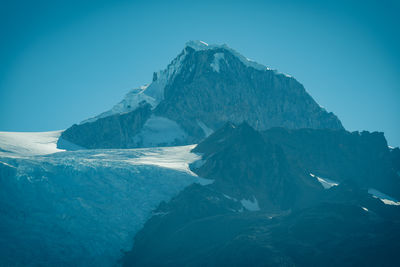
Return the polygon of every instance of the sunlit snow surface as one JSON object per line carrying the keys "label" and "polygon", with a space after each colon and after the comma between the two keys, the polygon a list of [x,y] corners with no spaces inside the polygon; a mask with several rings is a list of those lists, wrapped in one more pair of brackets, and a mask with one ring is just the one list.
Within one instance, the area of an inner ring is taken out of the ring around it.
{"label": "sunlit snow surface", "polygon": [[372,195],[372,196],[381,200],[384,204],[389,205],[394,205],[399,206],[400,204],[400,202],[392,197],[389,196],[375,189],[371,188],[368,191],[368,193]]}
{"label": "sunlit snow surface", "polygon": [[[198,155],[189,152],[194,146],[175,147],[119,150],[85,150],[33,156],[23,155],[19,152],[19,157],[8,157],[0,156],[0,266],[113,266],[122,255],[121,250],[125,251],[131,248],[134,236],[161,201],[167,201],[185,187],[194,182],[209,182],[196,176],[188,169],[188,164],[198,159]],[[0,148],[5,150],[3,142]],[[29,147],[28,154],[33,150]]]}
{"label": "sunlit snow surface", "polygon": [[335,181],[331,180],[327,178],[325,178],[319,177],[311,173],[310,172],[310,176],[311,176],[317,179],[320,184],[325,188],[323,189],[328,189],[334,186],[338,186],[340,184]]}
{"label": "sunlit snow surface", "polygon": [[43,155],[58,152],[65,150],[58,149],[56,144],[59,137],[62,131],[53,131],[49,132],[0,132],[0,157],[21,157],[37,155]]}
{"label": "sunlit snow surface", "polygon": [[147,95],[145,92],[148,86],[149,85],[145,85],[138,88],[133,89],[128,92],[123,99],[119,103],[115,105],[109,110],[100,114],[95,117],[83,121],[79,124],[96,121],[98,119],[113,115],[114,114],[119,114],[129,112],[135,110],[139,105],[143,101],[145,101],[155,108],[156,100],[152,97]]}
{"label": "sunlit snow surface", "polygon": [[138,134],[134,136],[134,141],[144,147],[155,147],[160,144],[169,145],[174,144],[178,140],[183,140],[187,137],[184,131],[176,122],[164,117],[161,117],[152,115],[146,122],[143,127]]}

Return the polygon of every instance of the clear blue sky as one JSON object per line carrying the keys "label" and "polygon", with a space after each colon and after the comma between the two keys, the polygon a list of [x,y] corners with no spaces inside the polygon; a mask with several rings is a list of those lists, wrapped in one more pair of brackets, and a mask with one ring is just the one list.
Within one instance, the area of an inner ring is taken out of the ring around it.
{"label": "clear blue sky", "polygon": [[400,5],[394,1],[175,1],[42,1],[28,1],[0,0],[0,131],[40,131],[62,129],[108,109],[120,100],[128,90],[150,82],[153,72],[164,68],[183,48],[185,42],[192,39],[218,44],[225,43],[244,55],[258,62],[293,76],[300,81],[319,104],[338,115],[347,130],[384,131],[390,145],[400,146]]}

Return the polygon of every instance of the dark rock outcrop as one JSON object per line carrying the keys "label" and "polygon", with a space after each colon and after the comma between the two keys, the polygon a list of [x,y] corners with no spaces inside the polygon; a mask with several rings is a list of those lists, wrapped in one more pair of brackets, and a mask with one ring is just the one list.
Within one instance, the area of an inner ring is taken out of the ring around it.
{"label": "dark rock outcrop", "polygon": [[[262,70],[247,66],[235,55],[228,49],[221,48],[196,51],[190,47],[186,47],[186,55],[180,71],[171,82],[166,85],[164,92],[164,99],[155,110],[156,113],[178,122],[196,141],[205,136],[198,122],[202,122],[212,129],[218,129],[228,121],[238,123],[245,121],[258,130],[265,130],[272,127],[284,127],[292,129],[304,128],[325,129],[344,129],[335,114],[327,112],[317,104],[298,81],[293,78],[269,69]],[[222,55],[218,60],[218,72],[212,65],[217,55]]]}
{"label": "dark rock outcrop", "polygon": [[[272,129],[261,133],[256,131],[245,123],[238,126],[228,123],[198,145],[194,151],[202,154],[203,161],[193,165],[193,171],[205,178],[214,179],[214,183],[204,186],[198,184],[189,186],[168,203],[162,203],[135,238],[133,249],[122,259],[123,266],[219,266],[223,265],[238,266],[394,266],[400,260],[398,256],[400,234],[400,206],[387,205],[367,192],[367,186],[380,184],[380,180],[398,190],[399,186],[389,175],[374,177],[374,173],[390,172],[396,159],[387,148],[385,139],[379,133],[351,133],[340,131],[303,129],[299,130]],[[355,170],[352,174],[341,179],[339,185],[324,190],[315,177],[309,175],[310,168],[317,166],[317,171],[329,175],[330,170],[335,179],[339,178],[336,164],[342,164],[346,171]],[[249,208],[243,200],[253,198],[259,209]],[[362,167],[376,169],[369,177]],[[337,163],[329,156],[330,152],[338,159]],[[346,159],[350,165],[343,164]]]}
{"label": "dark rock outcrop", "polygon": [[301,169],[319,176],[329,178],[340,183],[348,180],[365,189],[374,188],[400,199],[400,181],[399,176],[396,172],[397,159],[396,154],[396,149],[389,150],[383,133],[375,132],[354,132],[326,130],[318,130],[308,129],[292,130],[280,128],[276,128],[261,132],[266,141],[268,141],[281,146],[290,163],[299,165]]}
{"label": "dark rock outcrop", "polygon": [[302,205],[315,197],[322,189],[319,183],[296,165],[289,163],[282,149],[278,144],[265,141],[262,135],[247,124],[243,123],[238,126],[228,123],[220,130],[216,132],[196,147],[193,151],[203,154],[203,159],[205,162],[201,167],[193,170],[200,176],[215,180],[213,186],[232,197],[239,199],[256,199],[260,207],[271,211],[277,209],[282,210]]}
{"label": "dark rock outcrop", "polygon": [[134,136],[139,133],[146,121],[151,116],[151,106],[144,102],[140,107],[133,111],[127,113],[114,115],[99,119],[93,122],[88,122],[83,124],[77,125],[76,124],[64,131],[61,135],[58,144],[58,148],[63,148],[64,139],[65,140],[84,148],[94,149],[95,148],[129,148],[137,146],[134,140]]}

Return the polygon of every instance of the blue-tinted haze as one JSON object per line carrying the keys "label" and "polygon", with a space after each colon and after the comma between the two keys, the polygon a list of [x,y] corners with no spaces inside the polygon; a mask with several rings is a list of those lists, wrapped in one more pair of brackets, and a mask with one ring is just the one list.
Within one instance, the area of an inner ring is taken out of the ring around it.
{"label": "blue-tinted haze", "polygon": [[0,1],[0,131],[39,131],[64,129],[75,123],[104,111],[119,101],[128,90],[150,82],[153,72],[164,68],[182,49],[186,40],[199,39],[209,43],[225,43],[251,59],[293,76],[301,82],[318,103],[336,114],[348,130],[384,131],[390,145],[400,146],[400,23],[398,17],[400,5],[393,1],[159,1]]}

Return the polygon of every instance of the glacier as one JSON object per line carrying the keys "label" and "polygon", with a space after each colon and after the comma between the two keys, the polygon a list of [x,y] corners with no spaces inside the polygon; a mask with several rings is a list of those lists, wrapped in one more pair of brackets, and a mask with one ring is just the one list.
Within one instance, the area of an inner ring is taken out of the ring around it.
{"label": "glacier", "polygon": [[[193,183],[207,184],[211,181],[196,176],[189,168],[189,164],[201,159],[199,155],[190,152],[194,145],[189,146],[135,149],[116,149],[65,151],[44,155],[47,150],[43,148],[26,154],[20,148],[18,156],[4,153],[0,155],[0,266],[55,266],[114,266],[123,255],[123,251],[128,251],[132,246],[134,235],[152,215],[152,211],[163,201],[167,201],[187,186]],[[47,147],[53,143],[46,136],[55,136],[49,133],[30,134],[40,138],[29,138],[25,136],[26,143],[34,144],[38,140],[48,140]],[[0,147],[3,151],[10,147],[9,143],[2,142]],[[0,138],[6,136],[8,141],[13,134],[2,133]],[[18,151],[16,143],[13,149]]]}
{"label": "glacier", "polygon": [[57,148],[57,140],[61,134],[62,130],[58,131],[42,132],[0,132],[0,157],[19,157],[50,154],[52,153],[64,151],[65,150]]}

